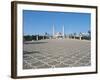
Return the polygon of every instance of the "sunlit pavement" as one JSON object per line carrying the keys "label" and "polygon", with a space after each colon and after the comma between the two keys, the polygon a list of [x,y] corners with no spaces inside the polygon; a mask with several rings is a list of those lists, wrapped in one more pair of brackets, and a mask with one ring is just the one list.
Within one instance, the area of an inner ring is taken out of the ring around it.
{"label": "sunlit pavement", "polygon": [[76,40],[72,39],[74,40],[68,39],[52,39],[48,40],[44,40],[34,41],[24,42],[24,46],[22,47],[24,47],[23,58],[23,69],[28,69],[43,68],[53,68],[68,67],[75,67],[86,66],[90,66],[91,64],[91,57],[90,42],[89,40]]}

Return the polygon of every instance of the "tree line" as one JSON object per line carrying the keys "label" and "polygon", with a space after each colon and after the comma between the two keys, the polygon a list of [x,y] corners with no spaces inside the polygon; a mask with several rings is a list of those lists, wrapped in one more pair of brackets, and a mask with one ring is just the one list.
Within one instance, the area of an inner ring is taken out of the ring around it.
{"label": "tree line", "polygon": [[[35,40],[36,42],[36,40],[49,39],[54,37],[52,36],[46,32],[45,33],[44,35],[24,35],[23,37],[24,41],[30,41]],[[78,39],[83,40],[83,39],[87,40],[91,40],[91,31],[90,30],[86,33],[88,33],[88,35],[84,35],[81,31],[78,35],[77,37],[77,33],[73,33],[68,35],[64,34],[66,35],[63,37],[67,38],[68,37],[72,39]]]}
{"label": "tree line", "polygon": [[45,36],[37,35],[26,35],[22,38],[24,38],[24,41],[29,41],[36,40],[49,39],[49,36]]}

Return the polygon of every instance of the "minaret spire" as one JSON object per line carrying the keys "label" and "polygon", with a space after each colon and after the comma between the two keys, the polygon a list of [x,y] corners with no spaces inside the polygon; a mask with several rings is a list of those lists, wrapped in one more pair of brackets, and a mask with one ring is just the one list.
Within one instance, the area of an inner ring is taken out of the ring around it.
{"label": "minaret spire", "polygon": [[64,26],[63,24],[62,30],[62,34],[63,38],[65,37],[64,32]]}
{"label": "minaret spire", "polygon": [[53,23],[53,38],[55,34],[55,28]]}

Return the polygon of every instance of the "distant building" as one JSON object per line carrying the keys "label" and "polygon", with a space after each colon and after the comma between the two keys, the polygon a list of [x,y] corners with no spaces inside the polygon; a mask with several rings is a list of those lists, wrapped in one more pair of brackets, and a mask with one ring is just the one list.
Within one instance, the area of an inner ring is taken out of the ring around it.
{"label": "distant building", "polygon": [[62,32],[55,32],[55,28],[53,24],[53,38],[56,39],[63,38],[61,39],[65,38],[64,29],[64,25],[62,28]]}

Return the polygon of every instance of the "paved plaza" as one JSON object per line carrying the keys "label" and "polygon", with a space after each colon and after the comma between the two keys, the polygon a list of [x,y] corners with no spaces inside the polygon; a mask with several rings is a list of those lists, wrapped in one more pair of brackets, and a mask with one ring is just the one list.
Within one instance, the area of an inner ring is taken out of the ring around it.
{"label": "paved plaza", "polygon": [[44,40],[34,41],[30,41],[24,42],[24,46],[22,47],[24,47],[23,58],[23,69],[35,69],[39,68],[37,69],[46,68],[53,68],[68,67],[75,67],[86,66],[90,66],[91,64],[91,58],[90,41],[88,40],[82,40],[66,39],[50,39],[48,40]]}

